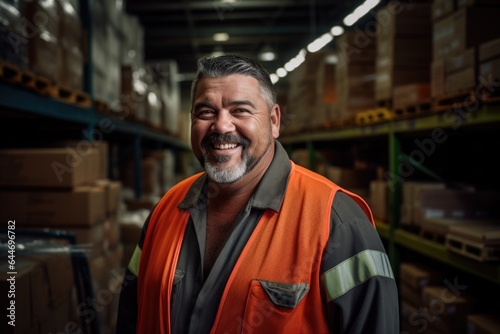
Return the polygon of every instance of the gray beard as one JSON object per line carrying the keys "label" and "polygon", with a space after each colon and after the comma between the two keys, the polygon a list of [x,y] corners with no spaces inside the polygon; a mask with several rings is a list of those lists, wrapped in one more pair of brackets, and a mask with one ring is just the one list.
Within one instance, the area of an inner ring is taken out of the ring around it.
{"label": "gray beard", "polygon": [[229,168],[220,166],[221,164],[229,160],[229,157],[218,157],[216,164],[209,163],[206,156],[205,159],[204,168],[209,178],[215,182],[221,184],[230,184],[235,182],[242,178],[249,170],[248,156],[243,152],[242,162],[236,166]]}

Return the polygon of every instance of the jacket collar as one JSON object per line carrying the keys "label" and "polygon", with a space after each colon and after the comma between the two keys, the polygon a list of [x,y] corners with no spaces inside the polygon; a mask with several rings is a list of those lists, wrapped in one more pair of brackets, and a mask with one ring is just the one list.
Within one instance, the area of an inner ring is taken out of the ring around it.
{"label": "jacket collar", "polygon": [[[275,154],[271,163],[263,177],[250,201],[251,206],[260,209],[271,209],[278,213],[284,197],[291,169],[291,164],[288,155],[280,142],[275,141]],[[187,194],[177,208],[186,210],[196,206],[206,206],[206,200],[210,195],[210,190],[208,188],[207,176],[204,172],[192,185]]]}

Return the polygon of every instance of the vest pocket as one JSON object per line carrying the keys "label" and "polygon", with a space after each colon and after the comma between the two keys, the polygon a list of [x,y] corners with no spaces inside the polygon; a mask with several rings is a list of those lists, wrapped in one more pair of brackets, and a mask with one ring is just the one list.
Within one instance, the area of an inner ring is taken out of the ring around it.
{"label": "vest pocket", "polygon": [[263,280],[258,280],[261,285],[269,297],[276,306],[286,307],[291,308],[295,308],[302,299],[306,294],[309,289],[309,284],[305,283],[301,283],[295,284],[275,282]]}
{"label": "vest pocket", "polygon": [[267,281],[254,279],[251,283],[250,289],[247,298],[244,318],[239,332],[244,333],[290,333],[298,330],[301,326],[303,317],[301,315],[304,306],[299,303],[307,293],[310,286],[306,283],[293,284]]}

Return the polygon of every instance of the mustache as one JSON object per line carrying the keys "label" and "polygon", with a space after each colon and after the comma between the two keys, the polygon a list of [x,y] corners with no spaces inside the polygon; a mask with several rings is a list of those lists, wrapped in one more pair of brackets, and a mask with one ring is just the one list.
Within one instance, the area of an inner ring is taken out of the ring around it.
{"label": "mustache", "polygon": [[220,134],[214,133],[209,135],[204,138],[203,139],[201,143],[203,147],[206,147],[207,145],[219,142],[227,142],[239,144],[243,146],[243,147],[247,147],[249,146],[249,142],[250,141],[245,138],[238,135],[232,134]]}

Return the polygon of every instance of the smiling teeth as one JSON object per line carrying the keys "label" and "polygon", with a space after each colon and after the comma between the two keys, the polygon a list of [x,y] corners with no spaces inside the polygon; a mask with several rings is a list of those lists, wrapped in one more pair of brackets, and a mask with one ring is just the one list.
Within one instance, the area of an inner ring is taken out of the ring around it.
{"label": "smiling teeth", "polygon": [[215,148],[218,149],[229,149],[234,148],[238,145],[234,144],[214,144]]}

